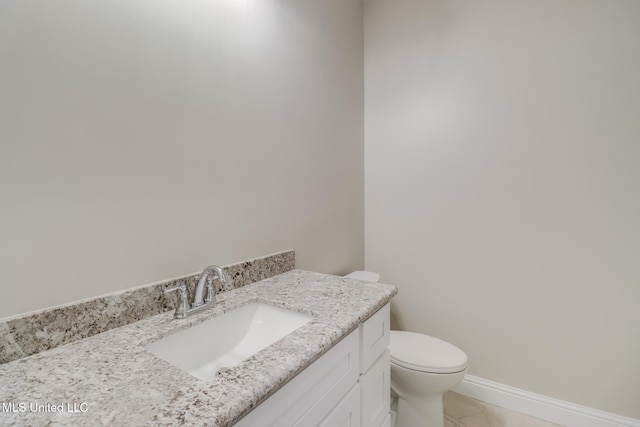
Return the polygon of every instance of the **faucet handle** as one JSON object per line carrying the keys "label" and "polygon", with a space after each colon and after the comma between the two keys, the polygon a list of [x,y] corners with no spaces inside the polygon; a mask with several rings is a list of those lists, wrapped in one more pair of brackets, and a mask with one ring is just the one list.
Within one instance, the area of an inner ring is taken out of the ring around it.
{"label": "faucet handle", "polygon": [[215,293],[213,285],[213,279],[210,274],[207,278],[207,286],[205,292],[204,302],[206,303],[210,303],[213,301],[215,305]]}
{"label": "faucet handle", "polygon": [[180,291],[182,293],[186,293],[186,285],[182,284],[183,285],[173,286],[175,287],[166,288],[164,291],[165,294],[176,291]]}
{"label": "faucet handle", "polygon": [[180,301],[177,306],[174,315],[175,318],[182,318],[186,317],[186,313],[189,308],[187,297],[187,290],[186,285],[182,284],[182,285],[172,287],[164,290],[165,294],[172,292],[178,291],[180,294]]}

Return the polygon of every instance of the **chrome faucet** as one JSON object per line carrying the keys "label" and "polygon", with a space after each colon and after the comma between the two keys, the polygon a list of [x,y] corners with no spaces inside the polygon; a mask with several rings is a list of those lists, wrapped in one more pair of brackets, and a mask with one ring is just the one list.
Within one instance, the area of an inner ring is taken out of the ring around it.
{"label": "chrome faucet", "polygon": [[[194,294],[194,300],[191,307],[196,307],[213,302],[215,306],[215,295],[213,287],[213,279],[218,278],[222,283],[226,283],[226,276],[223,270],[218,266],[212,265],[205,268],[199,276],[198,282]],[[207,282],[207,292],[203,297],[205,282]],[[211,277],[211,273],[215,273],[215,277]]]}
{"label": "chrome faucet", "polygon": [[[166,289],[165,293],[176,291],[180,292],[180,300],[173,317],[181,319],[201,311],[208,307],[214,307],[216,304],[215,294],[213,284],[213,280],[217,278],[224,284],[227,280],[226,273],[217,265],[212,265],[205,268],[201,274],[195,278],[197,283],[195,290],[193,302],[190,305],[187,301],[187,292],[186,285],[178,286]],[[205,282],[206,284],[206,294],[205,291]]]}

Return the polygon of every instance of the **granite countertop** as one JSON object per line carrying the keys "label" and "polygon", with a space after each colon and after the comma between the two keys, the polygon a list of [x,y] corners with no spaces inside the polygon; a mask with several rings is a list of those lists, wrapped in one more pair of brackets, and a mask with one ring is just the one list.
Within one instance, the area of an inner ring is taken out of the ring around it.
{"label": "granite countertop", "polygon": [[[167,312],[87,338],[5,364],[0,366],[0,425],[95,426],[99,425],[166,426],[184,425],[203,426],[229,426],[277,390],[390,300],[397,292],[394,286],[298,270],[291,271],[218,295],[217,307],[183,320],[173,320],[173,312]],[[165,336],[256,300],[314,316],[313,320],[250,358],[220,374],[213,381],[203,381],[183,372],[145,350],[144,346]]]}

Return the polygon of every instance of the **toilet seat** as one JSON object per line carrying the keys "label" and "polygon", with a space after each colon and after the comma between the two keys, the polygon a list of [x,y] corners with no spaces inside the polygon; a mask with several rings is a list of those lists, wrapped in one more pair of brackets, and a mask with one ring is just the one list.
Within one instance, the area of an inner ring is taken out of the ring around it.
{"label": "toilet seat", "polygon": [[467,355],[461,350],[451,344],[436,338],[426,335],[418,333],[401,331],[391,331],[390,342],[390,353],[391,363],[412,370],[428,373],[454,373],[463,371],[467,366]]}

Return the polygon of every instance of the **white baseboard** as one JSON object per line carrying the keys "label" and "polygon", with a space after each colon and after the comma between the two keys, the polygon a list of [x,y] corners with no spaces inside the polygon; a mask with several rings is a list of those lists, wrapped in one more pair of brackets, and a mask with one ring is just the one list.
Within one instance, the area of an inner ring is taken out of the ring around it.
{"label": "white baseboard", "polygon": [[555,423],[568,427],[640,427],[640,420],[625,417],[560,400],[537,394],[473,376],[467,375],[461,383],[454,387],[452,391],[491,404]]}

